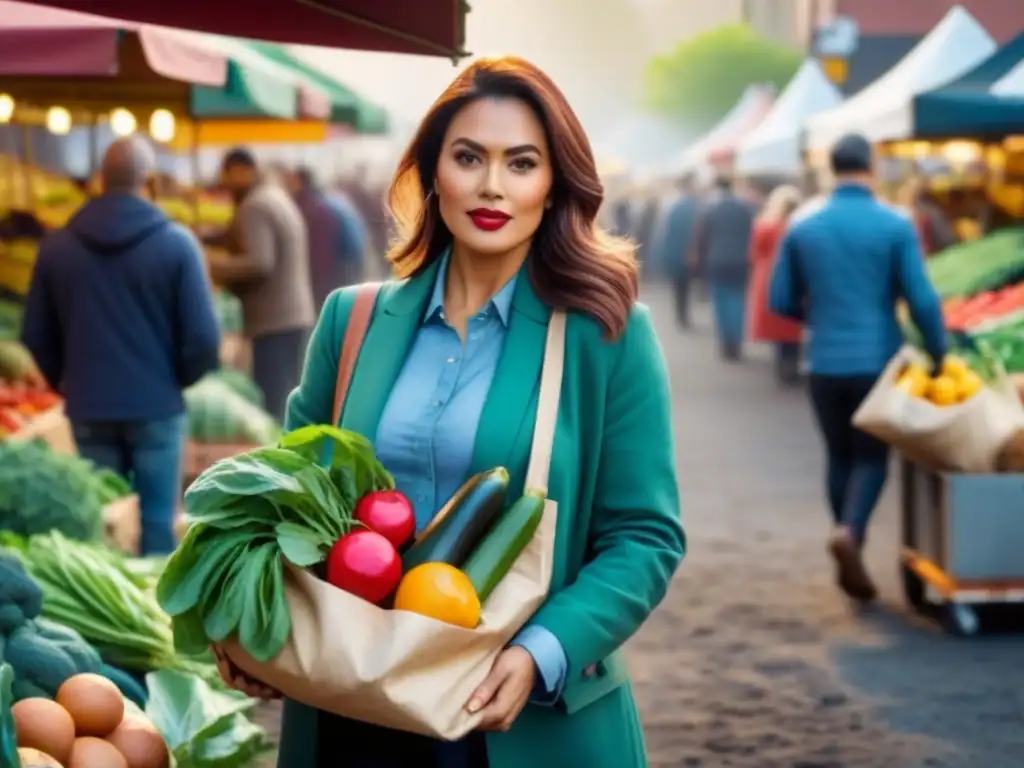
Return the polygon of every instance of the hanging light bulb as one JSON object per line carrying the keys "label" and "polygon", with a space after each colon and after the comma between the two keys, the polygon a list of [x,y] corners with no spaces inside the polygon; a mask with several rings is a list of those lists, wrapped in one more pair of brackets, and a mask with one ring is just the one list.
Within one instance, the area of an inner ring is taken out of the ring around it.
{"label": "hanging light bulb", "polygon": [[56,106],[49,109],[46,116],[46,126],[49,131],[56,135],[66,135],[70,132],[72,125],[71,113],[65,108]]}
{"label": "hanging light bulb", "polygon": [[137,125],[136,119],[132,113],[126,109],[119,108],[112,111],[110,117],[110,126],[115,135],[122,137],[129,136],[135,132]]}
{"label": "hanging light bulb", "polygon": [[174,115],[168,109],[157,109],[151,116],[149,123],[149,131],[153,139],[159,142],[164,143],[170,142],[174,137],[176,129],[176,123]]}
{"label": "hanging light bulb", "polygon": [[8,94],[4,93],[0,95],[0,124],[9,123],[13,116],[15,108],[15,100]]}

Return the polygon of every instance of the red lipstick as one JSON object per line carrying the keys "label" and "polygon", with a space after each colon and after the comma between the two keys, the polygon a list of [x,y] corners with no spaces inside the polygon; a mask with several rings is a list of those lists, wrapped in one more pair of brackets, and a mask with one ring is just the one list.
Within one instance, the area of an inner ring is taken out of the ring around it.
{"label": "red lipstick", "polygon": [[483,208],[479,208],[467,212],[472,221],[477,228],[484,231],[491,232],[497,231],[510,221],[512,217],[505,213],[497,210]]}

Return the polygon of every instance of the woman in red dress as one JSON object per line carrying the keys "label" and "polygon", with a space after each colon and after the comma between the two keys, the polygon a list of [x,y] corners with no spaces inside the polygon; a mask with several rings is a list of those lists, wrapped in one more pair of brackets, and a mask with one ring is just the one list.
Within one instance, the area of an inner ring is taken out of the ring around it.
{"label": "woman in red dress", "polygon": [[780,186],[771,193],[755,223],[751,239],[751,277],[748,289],[748,317],[750,321],[749,334],[751,341],[772,343],[775,347],[775,368],[778,379],[785,384],[795,383],[799,378],[799,366],[803,328],[800,324],[772,313],[768,307],[768,289],[778,246],[790,218],[801,202],[800,192],[794,186]]}

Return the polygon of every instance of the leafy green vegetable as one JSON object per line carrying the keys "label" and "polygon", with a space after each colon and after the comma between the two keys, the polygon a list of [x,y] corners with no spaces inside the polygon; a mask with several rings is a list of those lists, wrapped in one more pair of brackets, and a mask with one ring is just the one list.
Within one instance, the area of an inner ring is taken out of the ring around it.
{"label": "leafy green vegetable", "polygon": [[14,675],[12,667],[4,662],[0,667],[0,765],[7,766],[13,768],[22,764],[18,754],[16,727],[11,709],[14,703],[13,691]]}
{"label": "leafy green vegetable", "polygon": [[150,695],[144,712],[164,737],[174,758],[176,768],[237,768],[250,765],[255,758],[271,750],[272,746],[264,730],[250,721],[247,715],[256,706],[256,701],[237,693],[215,691],[198,677],[168,670],[147,674],[146,681]]}
{"label": "leafy green vegetable", "polygon": [[159,603],[172,618],[174,641],[178,651],[192,652],[235,635],[247,652],[260,661],[268,661],[279,653],[292,629],[284,592],[285,561],[303,569],[321,563],[332,545],[355,525],[351,516],[358,497],[375,490],[392,489],[395,482],[375,458],[370,442],[355,433],[329,426],[310,426],[285,435],[276,447],[257,449],[216,463],[198,477],[184,496],[189,528],[184,540],[168,562],[155,590]]}

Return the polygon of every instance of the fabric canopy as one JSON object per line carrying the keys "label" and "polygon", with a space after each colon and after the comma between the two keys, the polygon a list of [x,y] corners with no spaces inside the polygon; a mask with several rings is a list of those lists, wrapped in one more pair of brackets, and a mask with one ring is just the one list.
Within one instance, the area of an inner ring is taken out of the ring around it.
{"label": "fabric canopy", "polygon": [[1010,96],[1020,96],[1024,95],[1024,61],[1022,61],[1012,70],[1005,76],[995,83],[992,88],[992,94],[1003,97]]}
{"label": "fabric canopy", "polygon": [[999,90],[1008,90],[999,83],[1013,77],[1014,70],[1024,71],[1024,33],[1021,33],[974,68],[959,78],[940,88],[921,94],[914,99],[914,119],[915,135],[922,137],[949,137],[1000,138],[1009,134],[1021,132],[1024,125],[1024,76],[1017,94],[1010,92],[1000,95]]}
{"label": "fabric canopy", "polygon": [[696,142],[682,152],[669,166],[670,172],[678,174],[693,171],[703,165],[716,160],[724,153],[731,153],[732,147],[758,125],[771,108],[773,99],[773,90],[771,86],[761,85],[752,85],[747,88],[736,103],[717,125]]}
{"label": "fabric canopy", "polygon": [[912,101],[915,95],[933,89],[962,75],[994,52],[996,44],[986,30],[963,7],[955,6],[939,24],[892,69],[869,86],[838,106],[811,118],[807,121],[806,144],[811,149],[828,149],[839,137],[851,132],[861,133],[873,142],[904,139],[913,135]]}
{"label": "fabric canopy", "polygon": [[[7,78],[16,98],[53,104],[57,103],[101,110],[111,105],[137,108],[161,106],[196,117],[227,117],[326,118],[330,107],[326,93],[300,72],[273,61],[231,38],[172,29],[6,0],[0,0],[0,76]],[[175,90],[167,80],[188,86]],[[124,32],[135,40],[124,40]]]}
{"label": "fabric canopy", "polygon": [[468,6],[465,0],[287,0],[265,0],[239,5],[207,0],[43,0],[34,0],[37,4],[116,17],[129,16],[133,21],[244,38],[329,47],[459,58],[464,55],[465,16]]}
{"label": "fabric canopy", "polygon": [[816,59],[809,58],[802,65],[775,102],[771,110],[761,123],[738,146],[736,156],[736,172],[746,176],[767,175],[797,175],[801,168],[801,131],[804,121],[811,116],[834,107],[843,101],[842,93],[827,77]]}
{"label": "fabric canopy", "polygon": [[383,108],[365,99],[326,73],[308,64],[296,56],[283,46],[275,43],[254,40],[247,43],[263,56],[301,73],[308,79],[322,88],[330,100],[330,119],[332,123],[350,125],[358,132],[364,134],[379,134],[386,133],[388,129],[388,114]]}

